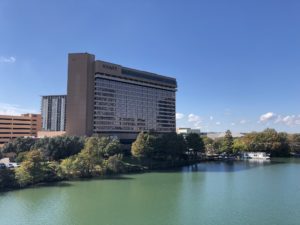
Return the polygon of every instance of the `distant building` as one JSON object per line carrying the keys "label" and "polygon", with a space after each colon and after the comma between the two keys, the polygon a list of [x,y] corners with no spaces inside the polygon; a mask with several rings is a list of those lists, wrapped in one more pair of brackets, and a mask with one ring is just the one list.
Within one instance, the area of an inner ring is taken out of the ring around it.
{"label": "distant building", "polygon": [[11,162],[10,161],[9,157],[5,157],[5,158],[0,159],[0,163],[2,163],[6,165],[7,165]]}
{"label": "distant building", "polygon": [[[214,140],[219,138],[223,138],[226,134],[225,132],[209,132],[204,136],[207,136],[209,138],[214,139]],[[232,137],[235,138],[242,137],[246,134],[237,132],[232,132]]]}
{"label": "distant building", "polygon": [[46,137],[50,138],[54,137],[61,136],[65,135],[66,132],[64,131],[39,131],[37,134],[37,138],[44,138]]}
{"label": "distant building", "polygon": [[42,129],[45,131],[65,131],[66,125],[66,95],[49,95],[47,96],[42,96],[41,110],[42,118]]}
{"label": "distant building", "polygon": [[177,83],[176,79],[148,72],[142,71],[103,61],[95,60],[95,56],[87,53],[75,53],[69,55],[68,71],[67,106],[66,104],[67,118],[66,131],[67,135],[89,136],[93,135],[116,136],[123,141],[127,143],[135,139],[138,133],[142,131],[152,131],[162,133],[175,132],[176,128],[175,111]]}
{"label": "distant building", "polygon": [[181,134],[186,135],[192,133],[199,134],[199,135],[201,134],[200,129],[185,128],[177,128],[176,130],[177,134]]}
{"label": "distant building", "polygon": [[37,132],[41,130],[41,115],[39,114],[23,114],[19,116],[5,115],[0,115],[0,145],[2,145],[18,137],[37,137]]}

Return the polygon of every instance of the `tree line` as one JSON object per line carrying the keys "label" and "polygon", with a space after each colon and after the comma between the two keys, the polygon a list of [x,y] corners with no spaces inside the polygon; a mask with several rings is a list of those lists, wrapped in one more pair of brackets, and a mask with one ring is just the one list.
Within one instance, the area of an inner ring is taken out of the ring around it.
{"label": "tree line", "polygon": [[0,156],[13,153],[15,161],[20,162],[20,167],[13,169],[0,169],[0,189],[18,188],[43,182],[50,182],[71,179],[99,176],[104,176],[156,168],[165,168],[198,162],[201,155],[206,152],[207,154],[216,153],[236,154],[249,151],[260,151],[269,153],[272,156],[288,156],[292,153],[300,154],[300,134],[295,134],[291,135],[271,129],[267,129],[262,132],[255,132],[249,133],[240,138],[233,138],[231,132],[228,130],[223,138],[218,138],[214,140],[207,137],[202,137],[197,134],[189,134],[185,136],[174,133],[161,134],[141,132],[132,144],[130,153],[124,149],[117,138],[109,137],[75,137],[63,136],[51,138],[33,139],[35,138],[18,138],[9,143],[5,144],[0,151]]}
{"label": "tree line", "polygon": [[4,146],[1,150],[1,154],[11,153],[15,153],[15,160],[21,164],[17,169],[4,169],[0,170],[0,189],[6,189],[24,187],[43,182],[53,182],[68,179],[98,176],[121,173],[125,167],[125,165],[122,160],[122,151],[119,140],[111,137],[92,137],[88,138],[63,136],[59,137],[38,139],[28,138],[18,138]]}
{"label": "tree line", "polygon": [[269,154],[273,157],[284,157],[289,156],[292,154],[300,154],[300,134],[288,134],[284,132],[278,132],[274,129],[270,129],[268,128],[261,132],[254,132],[248,133],[243,136],[239,138],[233,138],[231,133],[228,129],[224,137],[213,140],[213,139],[206,137],[203,138],[205,145],[206,151],[210,153],[220,153],[224,152],[228,154],[236,154],[244,152],[265,152]]}
{"label": "tree line", "polygon": [[204,152],[205,148],[204,143],[201,137],[197,134],[192,133],[188,134],[185,138],[183,135],[179,135],[175,133],[168,133],[160,135],[153,133],[147,133],[141,132],[137,137],[136,141],[132,145],[131,152],[133,156],[142,159],[165,160],[169,160],[174,161],[183,159],[187,159],[187,155],[195,156],[199,153]]}
{"label": "tree line", "polygon": [[186,139],[182,136],[175,133],[160,135],[142,132],[138,136],[136,140],[132,145],[130,156],[122,146],[117,138],[109,137],[88,137],[90,138],[62,136],[51,138],[33,139],[35,138],[18,138],[4,145],[0,152],[2,155],[14,153],[14,160],[20,163],[20,167],[13,169],[0,169],[0,189],[18,188],[44,182],[51,182],[71,179],[101,176],[113,175],[127,172],[138,171],[146,167],[151,167],[155,161],[160,163],[155,165],[174,165],[179,162],[187,161],[186,152],[188,149],[193,154],[200,151],[204,151],[204,145],[198,135],[191,134]]}

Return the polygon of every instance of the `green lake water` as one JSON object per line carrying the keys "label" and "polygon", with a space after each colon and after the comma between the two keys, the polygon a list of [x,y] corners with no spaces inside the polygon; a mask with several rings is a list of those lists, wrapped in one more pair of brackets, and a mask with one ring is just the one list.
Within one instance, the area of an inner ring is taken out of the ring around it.
{"label": "green lake water", "polygon": [[0,193],[0,225],[112,225],[300,225],[300,159],[285,160],[277,159],[271,162],[251,161],[231,162],[209,162],[182,168],[175,171],[167,171],[123,176],[118,179],[77,181],[71,182],[63,182],[53,186],[32,188],[4,193]]}

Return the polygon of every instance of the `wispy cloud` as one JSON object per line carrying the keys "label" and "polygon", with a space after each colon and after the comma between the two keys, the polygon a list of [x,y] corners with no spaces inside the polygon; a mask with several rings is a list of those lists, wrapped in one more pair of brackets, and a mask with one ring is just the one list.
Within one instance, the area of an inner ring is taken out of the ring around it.
{"label": "wispy cloud", "polygon": [[243,119],[239,121],[240,124],[244,124],[248,122],[244,119]]}
{"label": "wispy cloud", "polygon": [[0,103],[0,115],[18,115],[26,113],[38,113],[37,111],[33,109],[29,109],[23,108],[22,107],[18,105],[14,105],[5,103]]}
{"label": "wispy cloud", "polygon": [[188,115],[188,122],[197,122],[201,120],[200,116],[196,115],[192,113]]}
{"label": "wispy cloud", "polygon": [[268,113],[261,115],[259,119],[259,122],[265,123],[266,122],[272,122],[275,124],[281,124],[289,126],[295,126],[300,125],[300,115],[278,115],[272,112],[268,112]]}
{"label": "wispy cloud", "polygon": [[176,113],[176,120],[178,120],[183,119],[185,115],[182,113]]}
{"label": "wispy cloud", "polygon": [[212,121],[214,118],[215,117],[211,116],[208,118]]}
{"label": "wispy cloud", "polygon": [[188,115],[187,119],[189,123],[192,123],[192,127],[199,128],[203,127],[202,126],[202,118],[198,115],[192,113]]}
{"label": "wispy cloud", "polygon": [[15,63],[16,62],[16,58],[12,56],[8,57],[0,56],[0,63]]}
{"label": "wispy cloud", "polygon": [[217,121],[215,124],[218,126],[221,125],[221,122]]}
{"label": "wispy cloud", "polygon": [[278,116],[274,123],[279,123],[284,124],[288,126],[295,126],[300,125],[300,115],[289,115],[285,116],[279,115]]}

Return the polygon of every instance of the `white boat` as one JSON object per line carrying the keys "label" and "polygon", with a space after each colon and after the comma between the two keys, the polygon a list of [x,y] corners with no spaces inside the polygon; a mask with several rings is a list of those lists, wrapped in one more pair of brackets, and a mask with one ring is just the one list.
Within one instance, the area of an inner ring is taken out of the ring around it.
{"label": "white boat", "polygon": [[243,157],[245,158],[252,159],[270,159],[270,158],[269,154],[268,154],[264,152],[248,152],[244,153]]}

